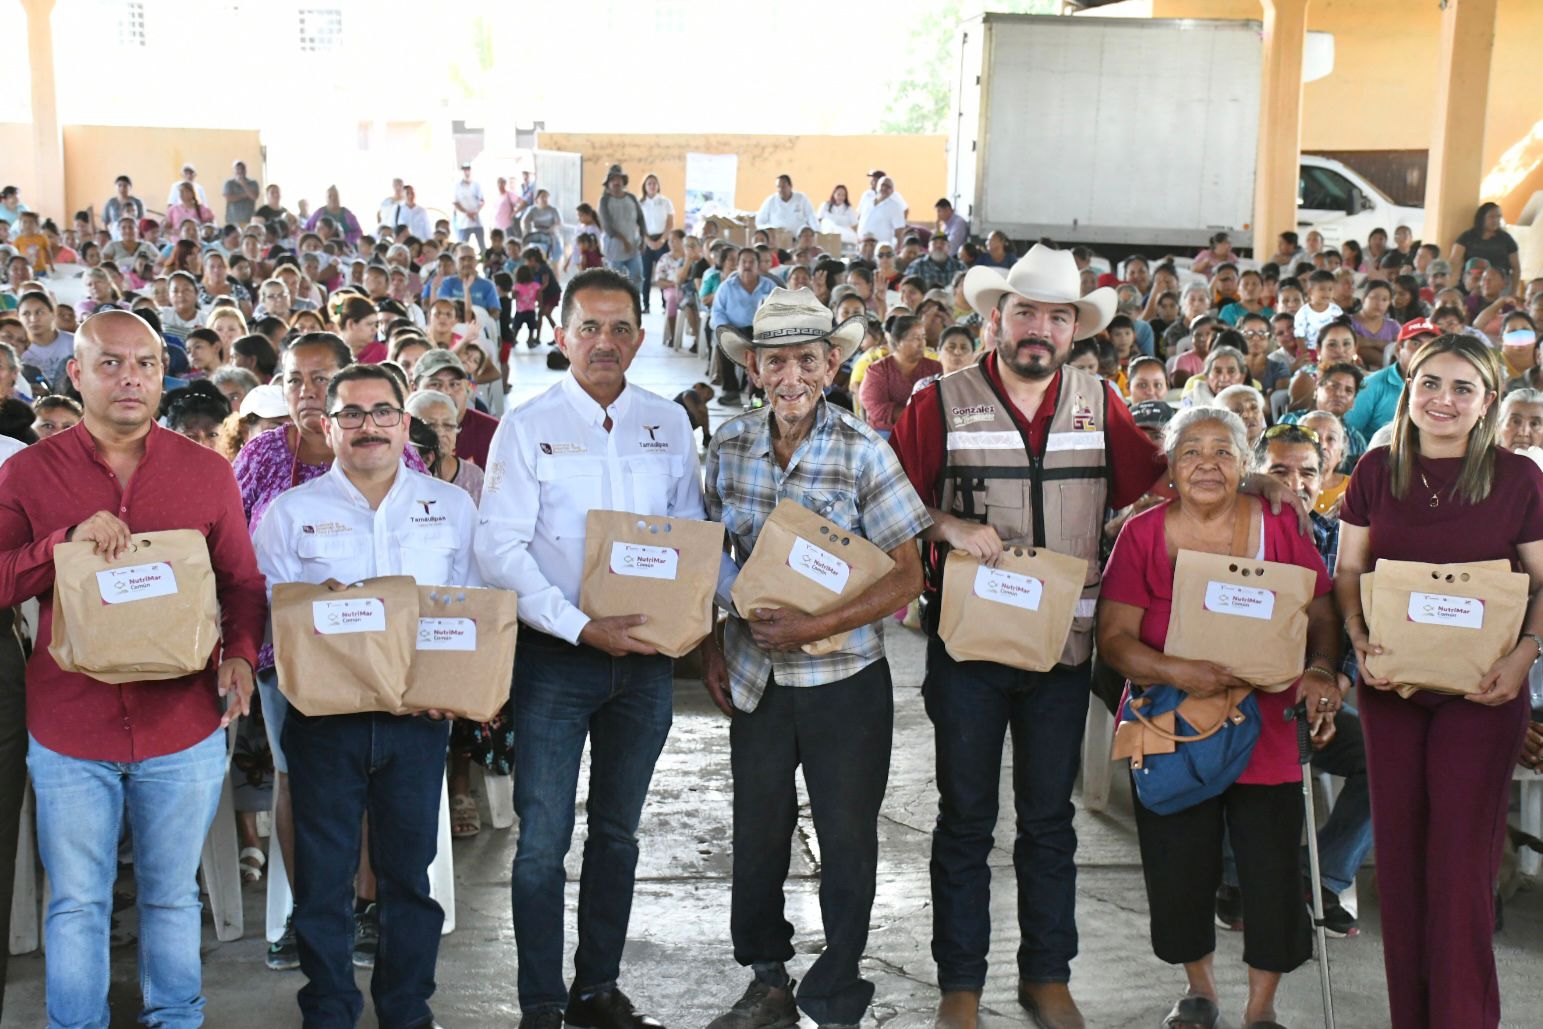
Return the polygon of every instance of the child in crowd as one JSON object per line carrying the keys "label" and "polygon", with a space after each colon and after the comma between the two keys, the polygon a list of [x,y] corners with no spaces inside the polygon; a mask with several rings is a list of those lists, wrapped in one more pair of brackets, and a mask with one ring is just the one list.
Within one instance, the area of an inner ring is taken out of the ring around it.
{"label": "child in crowd", "polygon": [[499,299],[500,308],[499,315],[499,332],[500,362],[506,367],[514,341],[513,317],[514,313],[514,278],[508,271],[500,271],[491,276]]}
{"label": "child in crowd", "polygon": [[1309,276],[1306,305],[1295,313],[1294,328],[1296,336],[1303,340],[1309,356],[1316,354],[1319,335],[1323,328],[1343,314],[1343,309],[1331,300],[1337,278],[1333,272],[1321,269]]}
{"label": "child in crowd", "polygon": [[19,253],[28,259],[34,274],[45,274],[53,270],[53,262],[47,237],[43,235],[39,228],[39,221],[36,213],[28,211],[20,213],[17,233],[11,243]]}
{"label": "child in crowd", "polygon": [[527,329],[527,346],[532,349],[540,343],[540,325],[538,314],[542,288],[529,264],[522,264],[515,270],[513,287],[514,315],[511,325],[511,340],[516,343],[521,326]]}

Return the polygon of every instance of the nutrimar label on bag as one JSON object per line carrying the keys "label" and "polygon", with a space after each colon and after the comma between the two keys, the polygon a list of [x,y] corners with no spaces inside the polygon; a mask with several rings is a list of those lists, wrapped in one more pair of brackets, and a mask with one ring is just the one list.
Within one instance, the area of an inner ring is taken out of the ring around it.
{"label": "nutrimar label on bag", "polygon": [[1205,610],[1220,614],[1238,616],[1268,621],[1274,616],[1275,594],[1272,590],[1210,580],[1207,584],[1204,605]]}
{"label": "nutrimar label on bag", "polygon": [[794,571],[834,593],[840,594],[845,588],[851,573],[851,565],[823,549],[801,538],[797,538],[789,550],[788,564]]}
{"label": "nutrimar label on bag", "polygon": [[1484,602],[1479,599],[1411,591],[1408,609],[1408,619],[1416,623],[1473,629],[1482,629],[1484,617]]}
{"label": "nutrimar label on bag", "polygon": [[103,602],[107,604],[119,604],[177,594],[177,585],[171,565],[163,562],[103,570],[96,573],[100,594]]}
{"label": "nutrimar label on bag", "polygon": [[416,649],[420,651],[475,651],[477,644],[477,628],[474,619],[459,617],[420,617],[418,621],[418,633]]}
{"label": "nutrimar label on bag", "polygon": [[992,568],[982,565],[976,571],[973,589],[974,595],[986,600],[1004,604],[1029,611],[1039,611],[1045,583],[1041,580],[1030,576]]}
{"label": "nutrimar label on bag", "polygon": [[676,549],[620,542],[613,542],[611,549],[609,564],[611,573],[629,576],[667,580],[677,579],[679,553]]}
{"label": "nutrimar label on bag", "polygon": [[317,634],[330,635],[386,631],[386,612],[384,602],[378,598],[356,598],[349,599],[313,601],[313,625]]}

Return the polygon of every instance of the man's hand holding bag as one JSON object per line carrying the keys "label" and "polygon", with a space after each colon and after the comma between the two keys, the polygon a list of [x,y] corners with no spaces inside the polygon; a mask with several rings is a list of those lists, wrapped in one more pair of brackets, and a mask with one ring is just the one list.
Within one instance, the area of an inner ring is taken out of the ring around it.
{"label": "man's hand holding bag", "polygon": [[585,561],[578,608],[592,618],[645,614],[648,621],[629,630],[631,637],[674,659],[693,651],[713,629],[713,598],[723,549],[723,526],[715,522],[591,509],[586,516]]}
{"label": "man's hand holding bag", "polygon": [[194,529],[134,533],[128,548],[114,560],[98,554],[95,542],[66,542],[55,546],[51,655],[61,669],[115,684],[180,678],[206,669],[221,635],[216,584],[205,537]]}
{"label": "man's hand holding bag", "polygon": [[1089,569],[1088,561],[1040,548],[1008,546],[994,569],[961,550],[951,551],[946,559],[938,632],[949,654],[957,661],[989,661],[1032,672],[1046,672],[1060,662]]}
{"label": "man's hand holding bag", "polygon": [[433,711],[481,722],[491,721],[509,700],[518,631],[516,594],[509,590],[442,586],[418,586],[418,616],[412,663],[404,692],[395,713],[406,714]]}
{"label": "man's hand holding bag", "polygon": [[[739,617],[749,620],[753,611],[760,608],[790,608],[807,615],[823,615],[858,596],[894,569],[894,560],[871,542],[822,518],[791,499],[782,499],[765,522],[750,556],[741,569],[730,593]],[[815,656],[841,651],[849,632],[802,646],[803,653]]]}
{"label": "man's hand holding bag", "polygon": [[364,580],[340,590],[308,583],[283,583],[273,586],[271,608],[276,669],[281,691],[302,714],[310,716],[399,711],[410,675],[420,612],[417,585],[410,576],[387,576]]}

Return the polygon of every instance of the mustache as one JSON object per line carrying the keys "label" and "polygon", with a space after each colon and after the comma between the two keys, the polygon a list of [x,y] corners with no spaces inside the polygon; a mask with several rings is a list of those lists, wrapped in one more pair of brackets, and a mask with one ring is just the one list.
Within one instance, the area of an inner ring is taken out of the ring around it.
{"label": "mustache", "polygon": [[354,439],[350,442],[350,446],[355,447],[374,444],[388,444],[391,442],[388,438],[380,436],[362,436]]}
{"label": "mustache", "polygon": [[1045,348],[1053,353],[1054,347],[1050,340],[1046,337],[1032,335],[1021,337],[1014,342],[1015,349],[1019,349],[1025,346],[1033,345]]}

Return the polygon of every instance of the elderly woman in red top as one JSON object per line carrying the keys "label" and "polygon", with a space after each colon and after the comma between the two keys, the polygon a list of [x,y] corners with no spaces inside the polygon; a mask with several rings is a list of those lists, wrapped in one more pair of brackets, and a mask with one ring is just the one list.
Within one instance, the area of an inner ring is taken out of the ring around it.
{"label": "elderly woman in red top", "polygon": [[[1499,989],[1493,951],[1494,891],[1503,845],[1511,777],[1529,724],[1528,673],[1543,647],[1543,474],[1531,460],[1496,447],[1499,390],[1505,380],[1495,350],[1467,335],[1445,335],[1428,342],[1412,357],[1393,423],[1392,444],[1369,451],[1358,464],[1343,501],[1335,588],[1360,665],[1359,708],[1365,732],[1390,1010],[1394,1029],[1493,1029],[1500,1021]],[[1406,699],[1364,670],[1366,656],[1380,652],[1370,643],[1360,595],[1360,577],[1382,559],[1451,563],[1503,559],[1530,575],[1532,599],[1517,643],[1466,696],[1420,691]]]}
{"label": "elderly woman in red top", "polygon": [[1155,954],[1163,961],[1184,966],[1189,989],[1162,1024],[1171,1029],[1210,1029],[1220,1018],[1213,968],[1215,944],[1213,902],[1221,877],[1224,827],[1234,848],[1245,909],[1244,952],[1250,990],[1242,1024],[1247,1029],[1277,1028],[1273,1002],[1281,978],[1311,957],[1310,926],[1303,900],[1298,847],[1304,823],[1295,730],[1282,715],[1302,695],[1321,741],[1331,738],[1341,698],[1337,677],[1340,629],[1323,560],[1291,510],[1276,514],[1238,490],[1249,470],[1252,452],[1242,420],[1225,409],[1202,407],[1182,410],[1166,427],[1165,448],[1177,497],[1129,519],[1106,567],[1098,613],[1097,645],[1105,661],[1134,685],[1170,684],[1197,698],[1248,685],[1220,664],[1164,654],[1172,605],[1175,561],[1180,550],[1227,555],[1232,549],[1237,519],[1248,519],[1246,553],[1262,560],[1300,565],[1316,572],[1315,598],[1308,607],[1308,666],[1298,684],[1280,693],[1255,693],[1262,731],[1240,778],[1215,797],[1174,813],[1159,815],[1134,800]]}
{"label": "elderly woman in red top", "polygon": [[901,315],[895,318],[890,333],[893,344],[889,355],[873,363],[867,370],[860,389],[862,410],[870,426],[887,440],[918,381],[930,376],[934,377],[942,373],[942,365],[936,360],[925,355],[926,342],[924,321],[921,317]]}

